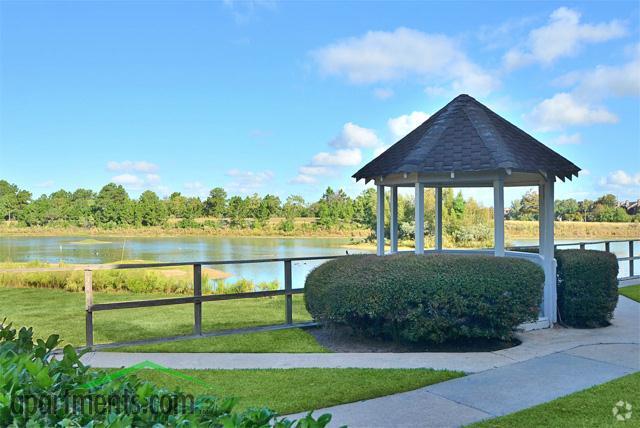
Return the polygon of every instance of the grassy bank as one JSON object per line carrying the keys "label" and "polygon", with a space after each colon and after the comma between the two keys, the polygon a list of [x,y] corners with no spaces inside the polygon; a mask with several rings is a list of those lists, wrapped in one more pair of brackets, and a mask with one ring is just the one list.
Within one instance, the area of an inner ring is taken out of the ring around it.
{"label": "grassy bank", "polygon": [[[0,287],[0,321],[4,318],[18,326],[33,326],[35,334],[43,339],[52,334],[58,334],[70,343],[77,346],[84,345],[84,294],[47,289],[14,288]],[[118,342],[166,336],[191,334],[193,326],[193,305],[181,305],[97,312],[94,316],[94,334],[96,343]],[[193,341],[176,342],[165,349],[177,352],[326,352],[312,336],[302,330],[285,330],[281,331],[217,337]],[[208,331],[284,323],[284,298],[249,299],[203,303],[202,329]],[[168,295],[153,294],[120,293],[116,294],[96,292],[94,298],[95,303],[150,299],[164,297]],[[293,315],[295,322],[310,320],[300,296],[294,296]]]}
{"label": "grassy bank", "polygon": [[[205,394],[220,396],[231,396],[239,398],[238,409],[266,406],[282,414],[307,411],[411,390],[463,376],[461,372],[425,369],[322,369],[310,368],[305,369],[233,370],[180,370],[185,374],[198,379],[208,385],[200,385],[159,372],[146,370],[138,373],[140,377],[169,388],[179,388],[194,395]],[[286,384],[286,394],[282,391]]]}
{"label": "grassy bank", "polygon": [[[639,426],[638,422],[640,418],[636,410],[640,403],[640,373],[635,373],[607,383],[600,385],[527,409],[502,417],[471,425],[474,428],[507,427],[602,427]],[[612,409],[621,400],[630,403],[633,408],[631,419],[620,422],[613,416]]]}
{"label": "grassy bank", "polygon": [[[562,222],[555,222],[554,226],[556,239],[570,239],[593,238],[619,238],[640,237],[640,223],[587,222],[574,222],[564,221]],[[534,221],[517,221],[509,220],[505,222],[505,231],[507,239],[527,238],[538,238],[538,222]]]}
{"label": "grassy bank", "polygon": [[363,238],[370,235],[371,231],[356,224],[341,224],[328,228],[323,227],[313,218],[299,218],[294,221],[292,230],[283,230],[280,225],[284,219],[273,218],[261,227],[238,227],[216,226],[216,223],[209,219],[198,219],[199,227],[182,228],[171,222],[163,226],[118,227],[108,228],[68,226],[34,226],[28,227],[20,226],[15,222],[0,221],[0,234],[10,236],[92,236],[103,237],[107,236],[118,237],[165,237],[198,236],[245,237],[310,237]]}

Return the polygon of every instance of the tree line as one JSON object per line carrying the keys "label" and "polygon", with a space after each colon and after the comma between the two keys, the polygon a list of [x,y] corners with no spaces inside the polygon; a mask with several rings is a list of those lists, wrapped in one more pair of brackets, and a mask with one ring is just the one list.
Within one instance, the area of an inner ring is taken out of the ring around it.
{"label": "tree line", "polygon": [[[223,225],[238,228],[251,227],[256,228],[263,227],[273,218],[281,219],[278,227],[284,231],[293,231],[295,218],[313,218],[316,226],[328,229],[348,225],[375,230],[376,214],[376,190],[370,187],[353,199],[341,189],[327,188],[319,200],[308,203],[302,196],[292,195],[283,200],[274,195],[229,196],[222,187],[213,188],[206,198],[192,197],[176,192],[165,198],[160,198],[154,191],[146,190],[136,199],[131,198],[123,186],[109,182],[97,192],[81,188],[74,191],[59,190],[36,198],[29,192],[5,180],[0,180],[0,218],[27,226],[69,226],[109,228],[165,225],[173,217],[177,227],[200,227],[207,224],[217,227]],[[472,199],[465,200],[460,192],[454,195],[453,189],[443,189],[443,213],[449,235],[461,239],[482,239],[491,232],[490,225],[493,213],[491,208],[482,207]],[[556,200],[556,215],[558,219],[580,221],[625,221],[640,220],[638,215],[632,216],[620,207],[615,195],[606,195],[594,201]],[[532,191],[512,203],[505,217],[516,220],[536,220],[538,211],[538,195]],[[410,238],[414,227],[414,198],[400,194],[398,204],[400,235]],[[425,225],[427,232],[432,228],[432,217],[435,210],[433,189],[427,189],[425,199]],[[389,217],[388,199],[385,205],[387,224]]]}
{"label": "tree line", "polygon": [[[629,212],[622,205],[615,195],[611,194],[606,194],[594,200],[586,199],[579,201],[574,198],[555,200],[555,214],[556,220],[567,221],[598,222],[636,222],[640,221],[640,215],[636,212]],[[519,199],[512,202],[510,207],[507,211],[506,218],[514,220],[538,220],[538,193],[532,190],[527,192]]]}

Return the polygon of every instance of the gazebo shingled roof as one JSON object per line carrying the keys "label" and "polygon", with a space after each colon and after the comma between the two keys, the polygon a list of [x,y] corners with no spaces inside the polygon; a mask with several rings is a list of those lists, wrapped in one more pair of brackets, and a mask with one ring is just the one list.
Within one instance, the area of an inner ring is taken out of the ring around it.
{"label": "gazebo shingled roof", "polygon": [[463,94],[458,96],[418,127],[370,162],[352,176],[358,180],[363,178],[367,181],[391,174],[467,172],[477,172],[507,170],[516,172],[549,174],[564,180],[578,174],[580,168],[468,95]]}

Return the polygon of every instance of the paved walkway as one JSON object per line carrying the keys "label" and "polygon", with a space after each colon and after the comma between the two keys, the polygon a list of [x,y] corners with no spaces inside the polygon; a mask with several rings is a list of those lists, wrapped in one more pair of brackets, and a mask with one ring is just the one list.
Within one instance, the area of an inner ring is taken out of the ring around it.
{"label": "paved walkway", "polygon": [[[319,415],[327,412],[332,414],[332,427],[348,424],[349,428],[362,427],[372,428],[381,427],[456,427],[521,410],[640,370],[640,346],[636,344],[618,345],[589,345],[520,362],[404,393],[317,410],[314,414]],[[305,414],[290,415],[297,419]]]}
{"label": "paved walkway", "polygon": [[[351,427],[455,427],[521,410],[640,370],[640,304],[621,296],[611,326],[598,329],[570,329],[556,328],[523,333],[519,336],[523,342],[520,346],[495,352],[473,353],[413,353],[391,354],[382,353],[322,354],[228,354],[133,353],[96,352],[83,356],[85,362],[97,367],[120,367],[147,360],[172,368],[217,369],[321,367],[416,368],[429,368],[461,370],[471,374],[465,377],[403,393],[317,410],[316,415],[326,412],[333,414],[331,426],[347,425]],[[301,417],[302,413],[291,417]]]}
{"label": "paved walkway", "polygon": [[332,368],[358,367],[367,368],[428,368],[458,370],[470,373],[475,373],[559,352],[570,350],[580,346],[598,344],[617,344],[640,343],[640,304],[621,296],[611,326],[599,329],[569,329],[559,328],[540,330],[523,333],[519,336],[523,342],[520,346],[499,351],[489,352],[454,353],[320,353],[298,354],[272,353],[144,353],[100,352],[87,353],[82,361],[95,367],[116,368],[131,365],[146,360],[150,360],[167,367],[179,369],[236,369],[259,368],[304,368],[309,367]]}

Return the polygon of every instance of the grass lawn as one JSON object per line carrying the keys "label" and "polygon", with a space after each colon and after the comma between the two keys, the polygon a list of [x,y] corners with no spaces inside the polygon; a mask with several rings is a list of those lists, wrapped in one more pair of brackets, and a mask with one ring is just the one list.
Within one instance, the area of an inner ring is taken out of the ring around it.
{"label": "grass lawn", "polygon": [[[549,402],[508,415],[472,425],[473,428],[488,427],[603,427],[640,426],[640,376],[639,372]],[[612,414],[612,409],[620,399],[633,405],[632,418],[624,422],[617,421]]]}
{"label": "grass lawn", "polygon": [[155,382],[155,384],[173,388],[180,387],[183,391],[198,395],[207,394],[222,397],[239,397],[239,409],[255,406],[266,406],[282,414],[304,411],[407,391],[462,376],[462,372],[426,369],[328,369],[311,368],[305,369],[231,370],[179,370],[184,374],[197,378],[209,386],[197,384],[160,372],[149,370],[138,372],[139,377]]}
{"label": "grass lawn", "polygon": [[638,302],[640,302],[640,284],[636,285],[630,286],[619,288],[619,294],[623,295]]}
{"label": "grass lawn", "polygon": [[[51,334],[58,334],[68,343],[78,346],[84,345],[84,294],[51,289],[15,288],[0,288],[0,321],[4,318],[18,326],[33,326],[36,336],[45,337]],[[94,343],[116,342],[191,333],[193,322],[193,305],[169,306],[94,312]],[[312,336],[301,330],[278,331],[173,342],[160,345],[146,345],[143,350],[151,352],[317,352],[325,351]],[[284,319],[284,300],[281,296],[272,298],[248,299],[203,303],[203,331],[208,331],[282,323]],[[168,296],[151,294],[132,294],[94,293],[95,303],[115,301],[152,299]],[[301,296],[294,296],[293,315],[295,322],[310,320],[309,315],[306,311]]]}

